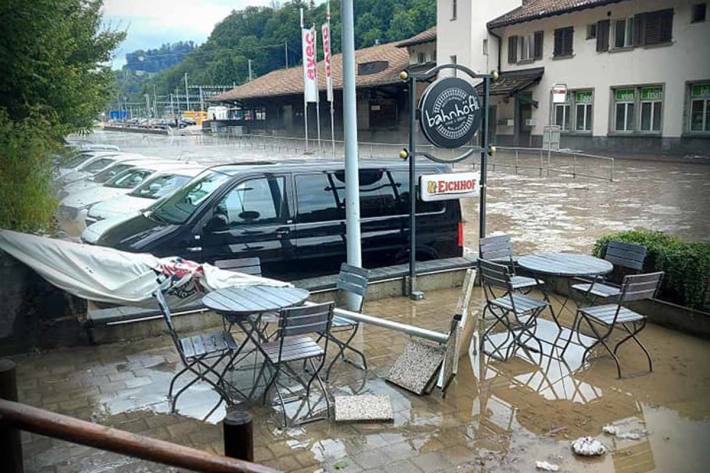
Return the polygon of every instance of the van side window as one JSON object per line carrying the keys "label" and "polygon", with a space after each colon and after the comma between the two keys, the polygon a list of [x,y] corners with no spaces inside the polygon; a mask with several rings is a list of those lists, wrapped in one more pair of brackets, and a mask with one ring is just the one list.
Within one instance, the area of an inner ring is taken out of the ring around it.
{"label": "van side window", "polygon": [[[410,211],[409,188],[409,175],[407,171],[399,171],[391,173],[400,190],[400,194],[398,204],[399,213],[408,215]],[[416,210],[417,214],[428,213],[437,213],[443,211],[446,203],[442,201],[425,202],[417,199],[416,206]]]}
{"label": "van side window", "polygon": [[397,215],[401,213],[398,205],[398,201],[401,191],[401,187],[393,179],[391,171],[373,170],[363,170],[359,172],[360,190],[360,213],[362,218],[386,216]]}
{"label": "van side window", "polygon": [[345,189],[344,183],[337,180],[332,173],[318,173],[320,174],[295,175],[298,207],[298,221],[302,223],[317,222],[345,219],[344,199]]}
{"label": "van side window", "polygon": [[285,194],[285,179],[281,177],[271,177],[252,179],[241,182],[226,195],[215,208],[214,214],[222,216],[227,226],[232,226],[244,224],[262,224],[277,223],[283,221],[286,215]]}

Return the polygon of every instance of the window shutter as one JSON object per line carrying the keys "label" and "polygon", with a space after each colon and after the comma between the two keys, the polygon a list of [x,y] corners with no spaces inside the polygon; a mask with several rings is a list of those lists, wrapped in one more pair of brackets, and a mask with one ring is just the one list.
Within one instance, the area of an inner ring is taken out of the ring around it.
{"label": "window shutter", "polygon": [[513,64],[517,62],[517,36],[510,36],[508,40],[508,63]]}
{"label": "window shutter", "polygon": [[564,52],[565,55],[572,55],[573,53],[573,34],[574,30],[573,27],[570,27],[565,29]]}
{"label": "window shutter", "polygon": [[659,12],[660,16],[660,43],[669,42],[672,40],[673,13],[673,9],[668,9]]}
{"label": "window shutter", "polygon": [[542,59],[543,53],[543,45],[544,31],[538,31],[534,33],[534,59]]}
{"label": "window shutter", "polygon": [[635,46],[639,46],[643,44],[643,32],[645,23],[644,18],[645,14],[641,13],[634,16],[633,19],[632,32],[633,36],[632,43]]}
{"label": "window shutter", "polygon": [[673,9],[667,9],[644,14],[642,43],[646,45],[652,45],[671,41],[672,36]]}
{"label": "window shutter", "polygon": [[597,27],[596,50],[599,52],[608,51],[609,47],[609,38],[610,20],[602,20],[597,23]]}
{"label": "window shutter", "polygon": [[554,48],[553,55],[556,56],[560,56],[562,53],[563,35],[563,31],[559,29],[557,29],[554,33]]}

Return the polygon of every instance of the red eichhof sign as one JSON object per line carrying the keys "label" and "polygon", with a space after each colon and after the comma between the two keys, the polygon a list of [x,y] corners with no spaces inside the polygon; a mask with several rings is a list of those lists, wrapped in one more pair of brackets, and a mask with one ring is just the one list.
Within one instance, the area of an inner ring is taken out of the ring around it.
{"label": "red eichhof sign", "polygon": [[316,32],[315,28],[305,29],[302,30],[302,49],[303,57],[304,79],[304,92],[307,102],[317,102],[317,83],[316,60]]}
{"label": "red eichhof sign", "polygon": [[477,196],[479,192],[479,175],[475,172],[467,172],[463,173],[455,173],[424,175],[420,177],[420,197],[422,201],[433,201],[454,199]]}

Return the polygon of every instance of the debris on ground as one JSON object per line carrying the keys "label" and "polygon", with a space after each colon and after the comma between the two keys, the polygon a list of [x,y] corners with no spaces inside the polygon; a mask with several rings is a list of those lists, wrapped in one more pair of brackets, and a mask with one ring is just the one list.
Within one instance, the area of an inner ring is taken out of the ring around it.
{"label": "debris on ground", "polygon": [[573,452],[578,455],[585,456],[600,456],[605,454],[607,450],[605,446],[598,440],[592,437],[581,437],[572,442],[571,447]]}
{"label": "debris on ground", "polygon": [[556,472],[559,471],[559,466],[545,461],[536,461],[536,469],[546,471]]}
{"label": "debris on ground", "polygon": [[618,429],[616,426],[610,425],[606,425],[602,427],[602,431],[606,434],[610,435],[615,436],[618,434]]}

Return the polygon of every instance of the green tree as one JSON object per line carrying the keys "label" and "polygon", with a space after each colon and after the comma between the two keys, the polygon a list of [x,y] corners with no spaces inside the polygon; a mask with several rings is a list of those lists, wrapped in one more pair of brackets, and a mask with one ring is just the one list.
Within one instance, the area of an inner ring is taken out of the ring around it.
{"label": "green tree", "polygon": [[56,204],[51,189],[52,160],[50,153],[57,150],[62,139],[67,133],[88,130],[111,96],[115,77],[108,65],[112,52],[123,38],[125,33],[101,29],[101,0],[4,0],[0,5],[0,62],[2,69],[0,76],[0,198],[3,204],[0,209],[0,227],[28,231],[48,231]]}
{"label": "green tree", "polygon": [[101,29],[101,0],[4,0],[0,7],[0,62],[3,72],[0,76],[0,107],[6,110],[10,120],[21,120],[27,118],[36,109],[49,119],[57,136],[62,136],[71,132],[88,129],[98,114],[103,109],[112,89],[114,77],[108,63],[115,48],[123,39],[126,33]]}

